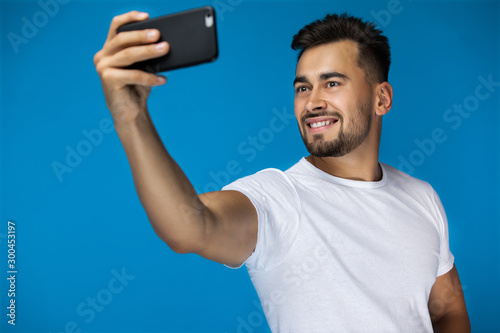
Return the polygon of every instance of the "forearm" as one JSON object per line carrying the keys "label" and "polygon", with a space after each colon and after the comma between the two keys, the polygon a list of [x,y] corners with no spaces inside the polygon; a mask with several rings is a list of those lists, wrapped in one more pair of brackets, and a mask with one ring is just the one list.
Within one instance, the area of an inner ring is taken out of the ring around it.
{"label": "forearm", "polygon": [[199,200],[195,190],[184,173],[164,147],[147,112],[143,112],[135,122],[126,124],[114,124],[128,158],[137,192],[140,200],[156,233],[174,250],[180,252],[188,252],[203,239],[205,208]]}
{"label": "forearm", "polygon": [[442,318],[437,322],[434,322],[433,325],[434,332],[439,333],[471,333],[471,328],[469,319],[467,315],[449,315]]}

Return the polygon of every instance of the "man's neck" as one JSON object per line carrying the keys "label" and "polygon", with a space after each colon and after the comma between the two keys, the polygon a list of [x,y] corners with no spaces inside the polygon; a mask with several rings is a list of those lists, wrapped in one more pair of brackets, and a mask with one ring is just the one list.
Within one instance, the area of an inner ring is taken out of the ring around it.
{"label": "man's neck", "polygon": [[335,157],[316,157],[311,155],[306,158],[312,165],[327,173],[340,178],[362,181],[378,181],[382,179],[382,171],[378,162],[378,154],[375,156],[364,156],[361,158],[356,158],[351,156]]}

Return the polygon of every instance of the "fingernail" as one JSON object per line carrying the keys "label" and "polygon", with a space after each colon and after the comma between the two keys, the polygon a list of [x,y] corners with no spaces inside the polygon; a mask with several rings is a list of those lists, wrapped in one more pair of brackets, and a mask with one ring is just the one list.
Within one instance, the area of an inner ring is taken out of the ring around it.
{"label": "fingernail", "polygon": [[162,51],[166,49],[166,42],[163,42],[156,44],[156,46],[155,46],[158,51]]}
{"label": "fingernail", "polygon": [[137,16],[139,19],[143,19],[147,17],[148,17],[148,13],[142,12],[141,12],[137,14]]}
{"label": "fingernail", "polygon": [[164,84],[166,82],[166,78],[161,76],[158,76],[157,79],[157,83],[160,84]]}
{"label": "fingernail", "polygon": [[150,39],[155,39],[153,38],[157,37],[157,31],[155,30],[151,30],[153,31],[149,31],[147,34],[147,38]]}

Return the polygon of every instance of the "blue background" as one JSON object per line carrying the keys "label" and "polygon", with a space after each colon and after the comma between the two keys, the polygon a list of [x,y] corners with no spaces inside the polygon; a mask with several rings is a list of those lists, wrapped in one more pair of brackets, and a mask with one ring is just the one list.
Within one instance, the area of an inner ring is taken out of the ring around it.
{"label": "blue background", "polygon": [[[1,117],[0,330],[11,332],[269,332],[246,269],[232,270],[194,255],[176,255],[155,235],[137,198],[126,157],[115,132],[102,133],[102,139],[90,145],[83,131],[101,130],[99,124],[111,121],[93,64],[93,55],[102,47],[112,17],[133,9],[149,12],[152,17],[212,3],[218,11],[220,56],[217,62],[167,73],[168,85],[154,89],[149,102],[151,114],[164,143],[200,193],[267,167],[286,169],[306,154],[294,120],[269,136],[270,123],[277,111],[293,115],[293,81],[296,55],[290,48],[291,38],[302,26],[328,13],[346,11],[378,23],[390,39],[393,59],[389,80],[396,92],[392,111],[385,117],[380,159],[432,184],[439,194],[448,214],[451,246],[462,281],[474,332],[499,332],[500,287],[499,168],[499,116],[500,87],[479,88],[482,94],[490,93],[483,100],[473,99],[481,77],[500,82],[499,58],[500,8],[499,1],[399,1],[306,1],[253,1],[249,0],[191,1],[65,1],[52,16],[40,14],[44,1],[1,1]],[[18,273],[16,284],[16,327],[7,324],[7,220],[16,222],[16,256]],[[72,171],[57,175],[53,167],[55,161],[65,165],[68,151],[80,149],[87,155],[73,161]],[[17,47],[8,39],[15,34],[22,36],[24,24],[35,21],[40,25]],[[450,118],[449,108],[465,102],[474,109],[469,115]],[[99,297],[105,304],[98,312],[87,305],[88,299]],[[446,141],[430,144],[435,129],[441,129]],[[229,160],[237,161],[239,169],[231,175],[224,174]],[[249,137],[260,138],[259,150],[250,146]],[[113,276],[124,272],[129,280],[121,283]],[[427,142],[421,149],[417,142]]]}

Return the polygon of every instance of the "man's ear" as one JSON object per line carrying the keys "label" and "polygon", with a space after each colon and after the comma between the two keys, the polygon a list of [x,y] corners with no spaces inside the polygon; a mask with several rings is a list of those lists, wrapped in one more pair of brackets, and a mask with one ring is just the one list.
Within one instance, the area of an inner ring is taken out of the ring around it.
{"label": "man's ear", "polygon": [[391,109],[392,105],[393,93],[392,86],[387,82],[383,82],[378,85],[376,89],[376,108],[375,110],[377,115],[382,116],[386,114]]}

